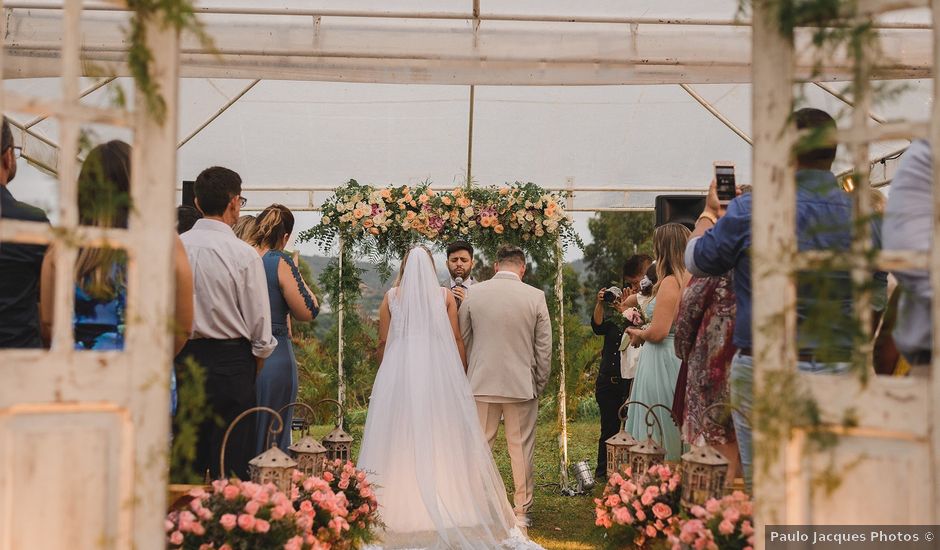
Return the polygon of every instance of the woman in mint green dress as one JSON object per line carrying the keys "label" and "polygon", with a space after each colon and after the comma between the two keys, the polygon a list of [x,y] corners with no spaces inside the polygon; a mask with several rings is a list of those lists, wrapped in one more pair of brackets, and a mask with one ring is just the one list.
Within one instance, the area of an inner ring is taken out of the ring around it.
{"label": "woman in mint green dress", "polygon": [[[675,353],[674,338],[674,326],[682,291],[689,278],[684,263],[684,253],[690,232],[685,226],[673,223],[661,226],[655,230],[653,237],[658,279],[653,291],[654,297],[644,313],[651,321],[646,328],[627,328],[634,346],[642,345],[630,400],[641,402],[649,406],[660,404],[671,408],[681,362]],[[659,425],[654,422],[653,437],[656,442],[663,444],[667,452],[666,461],[679,461],[683,450],[680,432],[667,409],[657,407],[654,413],[659,420]],[[627,429],[633,437],[641,441],[647,439],[646,408],[631,404],[628,412]],[[660,424],[664,434],[659,433]]]}

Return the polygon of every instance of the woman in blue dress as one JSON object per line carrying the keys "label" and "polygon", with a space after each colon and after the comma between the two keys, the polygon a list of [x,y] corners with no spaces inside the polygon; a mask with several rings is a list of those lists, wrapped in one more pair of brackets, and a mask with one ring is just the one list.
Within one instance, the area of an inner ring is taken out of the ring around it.
{"label": "woman in blue dress", "polygon": [[[653,297],[644,313],[651,321],[646,329],[627,328],[634,346],[642,345],[630,399],[651,406],[659,404],[672,408],[676,385],[681,363],[675,352],[674,339],[674,326],[682,291],[690,276],[684,266],[684,253],[690,232],[684,225],[672,223],[658,227],[653,236],[658,282],[653,288]],[[668,411],[658,407],[654,410],[660,424],[654,424],[654,441],[663,443],[667,453],[666,460],[678,462],[682,453],[682,442],[679,430]],[[641,441],[647,439],[646,409],[632,404],[629,408],[627,429],[633,437]],[[663,433],[658,429],[661,424]]]}
{"label": "woman in blue dress", "polygon": [[[256,384],[257,404],[278,411],[288,404],[296,401],[298,390],[298,380],[297,365],[290,338],[288,320],[289,315],[299,321],[311,321],[319,312],[317,298],[303,279],[291,256],[284,252],[294,227],[294,217],[288,208],[275,204],[268,207],[258,216],[255,229],[249,240],[262,256],[271,308],[272,332],[277,341],[277,346],[271,356],[266,359]],[[269,414],[259,415],[257,448],[259,454],[268,448],[269,427],[272,420]],[[285,427],[277,441],[278,446],[286,452],[290,442],[290,428],[293,410],[287,410],[284,415]]]}
{"label": "woman in blue dress", "polygon": [[[127,253],[120,248],[80,248],[77,258],[73,320],[74,349],[94,351],[124,350],[125,341],[127,288]],[[127,228],[130,211],[130,165],[131,147],[123,141],[114,140],[97,146],[91,150],[82,165],[77,184],[79,219],[80,225],[109,228]],[[190,335],[193,319],[193,286],[191,268],[179,237],[175,239],[174,271],[176,292],[174,318],[175,332],[174,355],[180,351]],[[54,309],[55,254],[54,245],[49,247],[42,266],[40,302],[41,332],[45,345],[50,346]],[[171,393],[171,409],[175,409],[175,393]]]}

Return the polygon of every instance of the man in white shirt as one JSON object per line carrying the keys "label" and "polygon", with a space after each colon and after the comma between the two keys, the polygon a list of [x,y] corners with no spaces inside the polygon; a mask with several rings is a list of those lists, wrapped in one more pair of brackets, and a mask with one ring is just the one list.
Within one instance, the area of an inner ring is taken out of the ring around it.
{"label": "man in white shirt", "polygon": [[458,240],[450,244],[447,248],[447,265],[450,276],[449,287],[453,293],[459,308],[466,298],[469,287],[476,283],[471,274],[474,263],[473,255],[474,251],[473,247],[466,241]]}
{"label": "man in white shirt", "polygon": [[195,307],[192,337],[178,356],[178,362],[191,357],[204,369],[206,398],[211,410],[209,417],[200,427],[194,468],[199,476],[208,470],[213,478],[233,473],[244,480],[248,475],[248,462],[252,457],[255,445],[255,421],[242,421],[229,437],[226,452],[226,472],[219,472],[219,460],[223,436],[230,423],[241,413],[256,404],[256,376],[277,345],[272,333],[269,300],[266,278],[261,258],[251,246],[237,238],[231,228],[239,216],[244,200],[241,196],[241,177],[233,171],[219,166],[205,169],[197,178],[194,187],[196,207],[205,215],[192,228],[181,236],[193,272]]}

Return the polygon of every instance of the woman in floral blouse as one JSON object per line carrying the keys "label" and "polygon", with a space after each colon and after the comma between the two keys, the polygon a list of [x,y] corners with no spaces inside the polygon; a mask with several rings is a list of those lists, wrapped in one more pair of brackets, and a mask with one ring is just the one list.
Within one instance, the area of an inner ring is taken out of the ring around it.
{"label": "woman in floral blouse", "polygon": [[738,476],[739,464],[738,450],[729,408],[717,407],[708,412],[708,419],[704,415],[706,409],[712,405],[730,402],[728,377],[731,360],[736,350],[732,342],[734,328],[736,303],[732,285],[732,273],[721,276],[691,279],[683,293],[676,322],[675,346],[676,354],[683,361],[673,409],[684,440],[690,444],[706,443],[714,447],[729,460],[728,483]]}

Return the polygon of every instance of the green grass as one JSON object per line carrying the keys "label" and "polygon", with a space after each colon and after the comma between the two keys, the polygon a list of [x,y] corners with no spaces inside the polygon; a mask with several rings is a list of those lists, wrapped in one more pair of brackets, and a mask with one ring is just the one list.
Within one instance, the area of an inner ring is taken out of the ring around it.
{"label": "green grass", "polygon": [[[559,473],[559,455],[555,420],[544,420],[539,424],[536,438],[535,467],[536,490],[531,515],[532,525],[529,529],[530,538],[549,550],[585,550],[603,547],[603,530],[594,526],[593,512],[594,508],[593,498],[602,492],[603,485],[596,486],[592,495],[572,496],[563,496],[558,485]],[[570,422],[568,426],[569,442],[568,447],[570,464],[586,459],[593,468],[596,462],[596,449],[599,426],[598,419]],[[504,434],[501,427],[494,452],[497,465],[506,484],[507,494],[511,502],[513,491],[510,462],[506,447]],[[356,439],[353,449],[353,455],[358,456],[362,425],[347,428]],[[312,434],[318,438],[327,434],[333,426],[317,426],[312,429]]]}

